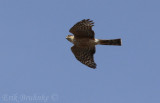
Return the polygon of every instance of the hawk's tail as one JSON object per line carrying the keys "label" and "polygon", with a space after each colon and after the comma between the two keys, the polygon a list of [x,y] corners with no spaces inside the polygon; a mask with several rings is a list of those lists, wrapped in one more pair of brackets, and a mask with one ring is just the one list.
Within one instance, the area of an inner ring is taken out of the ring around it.
{"label": "hawk's tail", "polygon": [[115,39],[107,40],[103,40],[99,39],[99,43],[97,44],[104,45],[112,45],[121,46],[121,39]]}

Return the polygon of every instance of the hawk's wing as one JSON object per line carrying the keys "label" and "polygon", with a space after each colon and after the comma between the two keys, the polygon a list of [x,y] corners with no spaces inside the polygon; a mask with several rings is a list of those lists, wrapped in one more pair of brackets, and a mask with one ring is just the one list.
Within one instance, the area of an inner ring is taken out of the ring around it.
{"label": "hawk's wing", "polygon": [[88,19],[85,19],[77,23],[71,28],[69,32],[73,33],[75,37],[77,37],[81,38],[79,37],[84,38],[82,37],[89,38],[94,38],[94,31],[92,29],[93,25],[94,27],[94,22],[92,20]]}
{"label": "hawk's wing", "polygon": [[71,47],[71,49],[77,60],[78,60],[82,63],[88,66],[89,67],[94,68],[95,70],[96,66],[96,62],[95,64],[94,60],[95,46],[91,47],[85,46],[77,46],[75,45]]}

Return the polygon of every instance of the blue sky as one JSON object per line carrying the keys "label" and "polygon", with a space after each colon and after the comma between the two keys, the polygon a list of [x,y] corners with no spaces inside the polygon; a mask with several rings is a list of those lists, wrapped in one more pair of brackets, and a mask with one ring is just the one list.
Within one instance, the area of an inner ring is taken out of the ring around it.
{"label": "blue sky", "polygon": [[[160,0],[78,0],[1,0],[0,3],[0,101],[3,103],[33,103],[37,102],[46,103],[160,103],[160,48],[159,44],[160,32],[160,5]],[[73,45],[64,38],[70,34],[69,29],[77,22],[83,19],[89,19],[87,18],[94,20],[95,24],[93,28],[97,38],[106,39],[111,39],[122,38],[123,45],[121,47],[115,46],[97,46],[95,57],[95,62],[98,64],[97,69],[91,69],[77,61],[69,48]],[[39,100],[33,100],[28,98],[41,96],[48,97],[47,101]],[[26,99],[21,98],[23,95]]]}

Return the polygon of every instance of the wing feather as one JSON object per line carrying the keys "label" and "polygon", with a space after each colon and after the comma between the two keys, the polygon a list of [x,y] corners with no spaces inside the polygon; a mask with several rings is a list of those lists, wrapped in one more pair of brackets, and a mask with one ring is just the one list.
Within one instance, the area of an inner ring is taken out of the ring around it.
{"label": "wing feather", "polygon": [[82,63],[89,67],[90,67],[94,69],[96,68],[96,62],[95,64],[94,60],[95,46],[91,47],[85,46],[86,47],[82,46],[84,47],[80,46],[75,46],[75,44],[72,48],[71,46],[71,49],[77,60],[78,60]]}
{"label": "wing feather", "polygon": [[94,38],[95,33],[94,32],[92,29],[93,25],[94,27],[94,22],[92,20],[88,19],[85,19],[75,24],[69,31],[70,32],[73,34],[74,34],[75,38],[79,37],[80,38],[84,38],[82,37],[89,38]]}

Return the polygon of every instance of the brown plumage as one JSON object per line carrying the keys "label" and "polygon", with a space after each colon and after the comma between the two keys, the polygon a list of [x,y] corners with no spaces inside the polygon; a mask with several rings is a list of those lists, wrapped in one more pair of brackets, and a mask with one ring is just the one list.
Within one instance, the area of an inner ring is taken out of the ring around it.
{"label": "brown plumage", "polygon": [[92,68],[96,68],[96,63],[94,61],[94,57],[93,56],[95,52],[95,46],[91,47],[85,46],[79,46],[73,45],[75,46],[71,47],[71,49],[73,53],[77,59],[78,60],[82,63]]}
{"label": "brown plumage", "polygon": [[116,45],[119,46],[117,45],[121,46],[121,39],[117,39],[107,40],[103,40],[99,39],[99,43],[102,45]]}
{"label": "brown plumage", "polygon": [[74,45],[71,49],[77,60],[78,60],[82,63],[89,67],[93,68],[94,70],[96,67],[96,63],[94,62],[95,46],[96,45],[115,45],[120,46],[121,44],[121,39],[117,39],[107,40],[96,39],[94,38],[95,34],[93,30],[92,29],[93,25],[94,27],[94,22],[92,20],[88,19],[85,19],[77,23],[69,30],[73,35],[69,35],[65,38],[68,40],[74,44]]}

